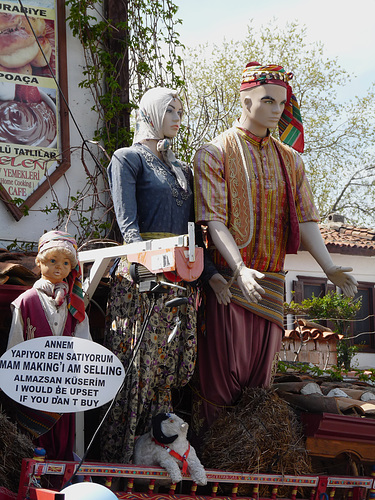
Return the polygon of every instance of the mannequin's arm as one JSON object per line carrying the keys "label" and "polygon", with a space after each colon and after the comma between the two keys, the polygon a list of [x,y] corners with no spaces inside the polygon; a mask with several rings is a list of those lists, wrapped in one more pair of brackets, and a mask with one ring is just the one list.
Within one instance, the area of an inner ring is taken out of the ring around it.
{"label": "mannequin's arm", "polygon": [[313,222],[306,222],[299,225],[300,229],[301,241],[304,247],[312,256],[316,260],[327,276],[336,286],[340,287],[346,296],[353,297],[357,291],[357,281],[350,273],[353,269],[350,267],[335,266],[325,245],[317,223]]}
{"label": "mannequin's arm", "polygon": [[[212,221],[207,223],[212,240],[218,250],[233,271],[238,273],[237,281],[246,299],[250,302],[259,302],[264,294],[264,290],[257,282],[255,278],[261,279],[265,276],[256,270],[250,269],[245,266],[238,248],[231,234],[226,226],[222,222],[216,221]],[[219,280],[218,275],[214,275],[209,282],[215,293],[220,303],[220,290],[225,291],[225,280]],[[230,295],[225,297],[221,297],[221,301],[225,304],[230,302]],[[214,284],[214,277],[216,281]]]}

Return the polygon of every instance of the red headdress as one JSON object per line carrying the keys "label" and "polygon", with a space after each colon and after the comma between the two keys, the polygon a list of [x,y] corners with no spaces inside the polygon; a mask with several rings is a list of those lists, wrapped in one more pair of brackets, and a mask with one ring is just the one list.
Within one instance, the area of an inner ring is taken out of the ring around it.
{"label": "red headdress", "polygon": [[290,146],[299,152],[303,152],[304,148],[304,134],[299,105],[288,82],[293,78],[293,73],[287,73],[281,66],[275,65],[269,65],[263,66],[256,62],[249,62],[246,66],[243,72],[240,89],[242,91],[257,86],[265,84],[275,84],[285,87],[287,91],[287,102],[279,122],[279,132],[281,141]]}

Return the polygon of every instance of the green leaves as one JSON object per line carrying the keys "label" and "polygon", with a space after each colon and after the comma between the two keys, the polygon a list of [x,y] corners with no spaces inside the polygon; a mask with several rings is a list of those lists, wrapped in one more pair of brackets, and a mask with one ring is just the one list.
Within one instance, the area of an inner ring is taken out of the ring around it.
{"label": "green leaves", "polygon": [[66,4],[70,10],[67,20],[73,33],[81,42],[85,57],[84,78],[79,86],[90,90],[95,103],[93,109],[97,112],[98,124],[96,139],[101,142],[110,157],[117,148],[131,145],[130,126],[130,113],[136,106],[140,97],[147,89],[157,85],[170,86],[178,89],[184,83],[179,70],[183,62],[181,56],[177,54],[176,48],[181,46],[175,28],[182,20],[173,18],[179,8],[172,1],[146,0],[131,0],[118,4],[118,10],[111,12],[109,1],[106,7],[115,19],[103,18],[104,4],[103,0],[67,0]]}
{"label": "green leaves", "polygon": [[300,304],[293,301],[289,304],[284,304],[284,314],[307,315],[313,321],[318,322],[322,320],[327,320],[333,323],[336,332],[345,336],[348,321],[355,318],[356,314],[361,308],[361,297],[356,299],[339,294],[329,290],[323,297],[315,297],[313,294],[312,298],[303,300]]}
{"label": "green leaves", "polygon": [[330,320],[334,325],[335,323],[337,333],[344,334],[345,330],[344,326],[346,321],[354,318],[361,307],[361,296],[359,299],[355,299],[333,292],[329,292],[322,297],[316,297],[314,296],[310,299],[306,299],[300,304],[305,308],[309,315],[317,320],[322,319]]}
{"label": "green leaves", "polygon": [[[345,376],[349,373],[349,369],[334,365],[330,368],[323,370],[316,366],[307,363],[279,361],[278,364],[277,370],[282,373],[292,372],[303,373],[318,377],[326,378],[333,381],[343,381]],[[350,372],[354,372],[358,379],[365,382],[369,382],[373,385],[375,382],[375,369],[369,369],[364,370],[354,369],[350,369]]]}

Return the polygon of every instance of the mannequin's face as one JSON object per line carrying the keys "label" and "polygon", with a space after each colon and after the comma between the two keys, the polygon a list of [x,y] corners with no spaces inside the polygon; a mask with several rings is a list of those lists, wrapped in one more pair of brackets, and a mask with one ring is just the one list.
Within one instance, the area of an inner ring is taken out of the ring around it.
{"label": "mannequin's face", "polygon": [[285,107],[287,96],[287,92],[286,88],[278,85],[266,84],[251,89],[247,91],[243,100],[243,123],[246,128],[255,135],[259,137],[264,137],[268,134],[268,129],[273,129],[277,126]]}
{"label": "mannequin's face", "polygon": [[181,122],[182,115],[183,111],[182,105],[179,99],[173,98],[169,104],[165,113],[163,121],[163,133],[164,137],[173,138],[177,135]]}
{"label": "mannequin's face", "polygon": [[62,282],[69,274],[72,270],[72,266],[70,261],[63,252],[56,250],[50,253],[49,253],[47,258],[43,262],[39,261],[37,263],[40,268],[41,272],[41,277],[49,281],[54,284]]}

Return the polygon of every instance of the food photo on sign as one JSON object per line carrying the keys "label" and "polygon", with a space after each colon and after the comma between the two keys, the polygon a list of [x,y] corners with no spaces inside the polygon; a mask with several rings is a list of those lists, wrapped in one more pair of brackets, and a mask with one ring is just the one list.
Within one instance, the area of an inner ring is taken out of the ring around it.
{"label": "food photo on sign", "polygon": [[54,89],[54,100],[42,86],[43,77],[51,77],[56,75],[55,66],[55,37],[54,20],[19,14],[0,12],[0,121],[1,125],[0,136],[0,142],[38,147],[56,147],[57,126],[56,113],[56,90]]}
{"label": "food photo on sign", "polygon": [[0,12],[0,73],[16,73],[24,75],[34,75],[51,77],[51,70],[55,76],[55,34],[54,21],[52,20],[18,14]]}
{"label": "food photo on sign", "polygon": [[56,90],[29,85],[23,85],[0,81],[0,183],[11,197],[19,197],[25,199],[31,194],[44,179],[46,173],[55,162],[58,151],[58,124],[56,102]]}
{"label": "food photo on sign", "polygon": [[[0,82],[0,143],[37,147],[42,147],[55,148],[57,143],[56,91],[53,89],[44,89],[29,85],[22,85],[6,82]],[[23,154],[19,148],[16,148],[15,154]],[[3,146],[1,152],[7,152]]]}

